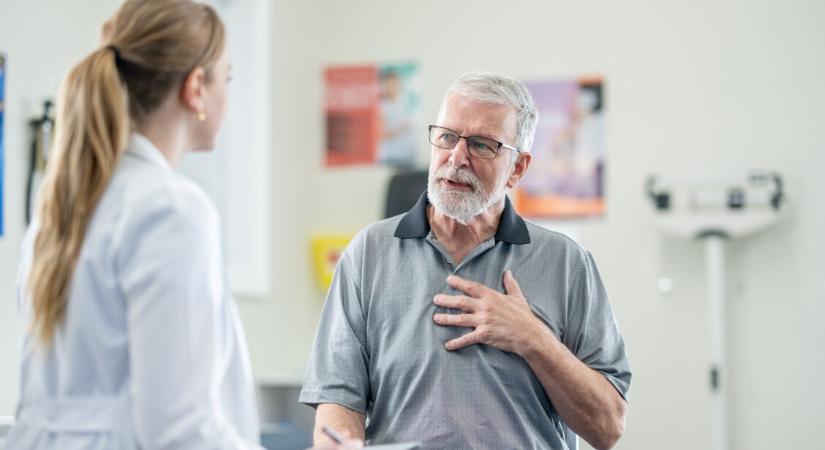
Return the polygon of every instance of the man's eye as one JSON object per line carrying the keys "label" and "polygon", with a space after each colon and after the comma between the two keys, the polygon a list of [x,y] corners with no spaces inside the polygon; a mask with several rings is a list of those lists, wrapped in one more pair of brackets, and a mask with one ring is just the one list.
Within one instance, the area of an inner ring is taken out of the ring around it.
{"label": "man's eye", "polygon": [[476,142],[473,142],[473,146],[476,150],[484,152],[491,152],[492,148],[486,144],[482,142]]}
{"label": "man's eye", "polygon": [[439,141],[447,143],[451,143],[455,141],[455,135],[447,133],[444,133],[439,136]]}

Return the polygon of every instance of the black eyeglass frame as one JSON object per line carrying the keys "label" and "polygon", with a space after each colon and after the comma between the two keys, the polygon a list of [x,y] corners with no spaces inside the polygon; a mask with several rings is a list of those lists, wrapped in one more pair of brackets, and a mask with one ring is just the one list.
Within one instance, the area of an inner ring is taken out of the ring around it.
{"label": "black eyeglass frame", "polygon": [[[525,151],[515,147],[504,144],[494,139],[482,136],[463,136],[454,130],[442,126],[434,125],[428,125],[428,139],[431,144],[439,148],[447,150],[451,150],[457,146],[462,137],[468,144],[468,151],[471,156],[481,159],[495,159],[498,155],[501,148],[504,148],[512,150],[518,153],[525,153]],[[494,149],[495,155],[488,158],[478,155],[472,152],[469,145],[470,139],[482,139],[498,145]],[[444,147],[433,142],[433,129],[440,129],[448,131],[458,136],[458,138],[453,146],[449,147]]]}

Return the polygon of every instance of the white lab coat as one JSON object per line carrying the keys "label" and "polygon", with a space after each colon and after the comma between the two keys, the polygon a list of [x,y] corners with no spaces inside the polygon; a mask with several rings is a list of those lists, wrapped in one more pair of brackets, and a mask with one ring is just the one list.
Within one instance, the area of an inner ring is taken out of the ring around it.
{"label": "white lab coat", "polygon": [[[173,171],[161,153],[144,137],[135,133],[90,222],[73,276],[64,323],[57,329],[51,349],[43,350],[28,333],[24,336],[20,399],[16,420],[7,441],[7,450],[72,449],[259,449],[259,426],[245,340],[234,302],[229,295],[222,258],[218,215],[210,201],[196,185]],[[36,222],[26,234],[16,296],[25,327],[32,321],[31,301],[26,286],[37,228]]]}

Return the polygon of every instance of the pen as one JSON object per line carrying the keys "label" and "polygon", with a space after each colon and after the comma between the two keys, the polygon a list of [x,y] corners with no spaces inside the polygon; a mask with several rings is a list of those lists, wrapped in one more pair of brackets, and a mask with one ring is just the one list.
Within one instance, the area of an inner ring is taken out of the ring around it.
{"label": "pen", "polygon": [[345,438],[332,428],[328,426],[324,425],[322,428],[323,433],[330,437],[334,441],[339,444],[344,443]]}

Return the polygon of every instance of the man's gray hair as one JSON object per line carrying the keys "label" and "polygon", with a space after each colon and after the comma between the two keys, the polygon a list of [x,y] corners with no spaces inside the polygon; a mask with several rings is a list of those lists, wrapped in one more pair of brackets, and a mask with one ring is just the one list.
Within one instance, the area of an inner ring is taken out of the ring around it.
{"label": "man's gray hair", "polygon": [[472,72],[461,76],[450,87],[445,94],[444,101],[452,94],[457,93],[468,98],[479,102],[510,106],[515,110],[517,119],[517,133],[516,138],[518,148],[523,151],[530,151],[533,143],[538,118],[538,114],[532,96],[523,84],[515,80],[496,74],[485,72]]}

